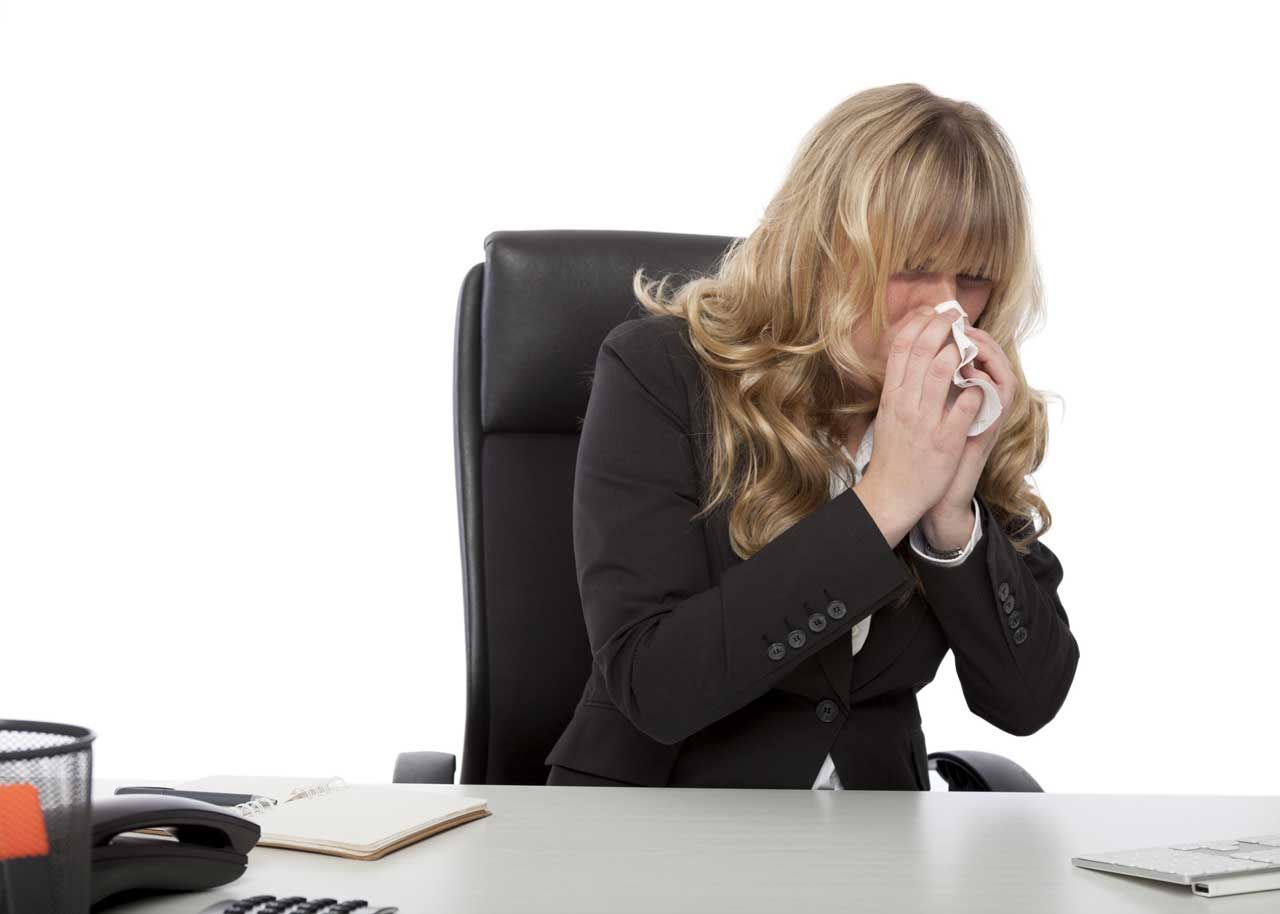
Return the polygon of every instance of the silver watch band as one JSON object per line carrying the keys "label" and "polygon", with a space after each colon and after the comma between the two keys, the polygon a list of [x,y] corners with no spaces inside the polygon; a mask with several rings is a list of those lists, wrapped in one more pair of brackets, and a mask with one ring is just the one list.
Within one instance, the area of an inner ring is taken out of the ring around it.
{"label": "silver watch band", "polygon": [[922,538],[926,553],[931,557],[941,559],[952,559],[956,558],[964,552],[964,547],[943,551],[939,551],[935,549],[928,543],[927,539]]}
{"label": "silver watch band", "polygon": [[964,552],[967,547],[962,547],[950,550],[940,551],[934,549],[928,541],[927,537],[920,536],[925,553],[931,557],[944,560],[957,558]]}

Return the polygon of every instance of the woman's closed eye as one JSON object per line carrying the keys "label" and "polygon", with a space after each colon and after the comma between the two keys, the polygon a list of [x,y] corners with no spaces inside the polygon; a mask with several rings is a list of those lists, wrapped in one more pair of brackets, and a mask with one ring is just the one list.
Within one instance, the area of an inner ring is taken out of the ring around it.
{"label": "woman's closed eye", "polygon": [[[958,278],[977,284],[984,284],[991,283],[992,279],[986,276],[975,274],[957,274]],[[905,271],[912,275],[930,275],[933,271],[918,268]]]}

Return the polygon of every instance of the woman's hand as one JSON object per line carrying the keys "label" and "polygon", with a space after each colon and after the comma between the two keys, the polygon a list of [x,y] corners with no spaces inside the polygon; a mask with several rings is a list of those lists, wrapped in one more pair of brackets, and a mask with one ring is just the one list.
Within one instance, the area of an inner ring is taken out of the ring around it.
{"label": "woman's hand", "polygon": [[933,506],[943,504],[957,471],[966,441],[965,433],[981,406],[981,390],[962,391],[950,408],[947,403],[960,357],[955,345],[950,343],[952,319],[925,306],[903,315],[893,336],[875,422],[875,441],[870,463],[856,489],[873,507],[872,513],[891,547]]}
{"label": "woman's hand", "polygon": [[961,369],[961,375],[966,378],[981,377],[991,382],[997,389],[1002,410],[996,421],[979,435],[967,438],[955,475],[944,495],[921,519],[921,529],[930,545],[941,550],[963,547],[969,540],[974,524],[972,501],[981,475],[1006,415],[1005,409],[1012,400],[1017,384],[1016,377],[1007,356],[991,336],[984,331],[970,325],[966,321],[965,334],[978,345],[979,352],[973,363]]}

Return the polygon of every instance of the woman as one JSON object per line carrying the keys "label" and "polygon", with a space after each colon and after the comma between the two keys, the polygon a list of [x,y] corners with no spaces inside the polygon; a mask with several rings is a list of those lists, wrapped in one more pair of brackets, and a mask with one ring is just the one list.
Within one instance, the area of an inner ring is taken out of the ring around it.
{"label": "woman", "polygon": [[[594,664],[575,715],[548,756],[549,784],[929,790],[926,746],[915,693],[930,682],[949,648],[970,710],[1010,734],[1031,735],[1056,715],[1074,678],[1079,651],[1058,595],[1062,564],[1040,540],[1052,522],[1048,507],[1026,482],[1046,451],[1046,400],[1023,380],[1016,346],[1043,312],[1025,194],[1014,156],[998,127],[978,107],[935,96],[919,84],[900,84],[864,91],[839,104],[807,134],[759,227],[729,249],[714,275],[695,277],[670,294],[637,271],[634,290],[648,313],[614,327],[600,348],[578,452],[572,522],[580,590]],[[957,301],[979,356],[960,373],[988,380],[1000,394],[1001,414],[982,434],[968,434],[981,402],[981,389],[952,387],[961,359],[951,333],[957,311],[935,312],[947,300]]]}

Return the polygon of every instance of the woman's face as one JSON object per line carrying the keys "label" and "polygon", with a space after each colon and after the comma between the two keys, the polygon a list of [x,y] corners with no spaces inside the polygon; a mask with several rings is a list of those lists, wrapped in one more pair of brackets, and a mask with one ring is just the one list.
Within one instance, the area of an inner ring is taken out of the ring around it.
{"label": "woman's face", "polygon": [[872,329],[868,313],[855,328],[853,336],[855,347],[864,360],[884,371],[894,337],[915,311],[922,306],[932,307],[951,299],[957,300],[965,313],[969,325],[976,323],[986,306],[992,290],[992,281],[961,274],[916,270],[892,274],[887,284],[886,303],[889,327],[876,346],[872,341]]}

